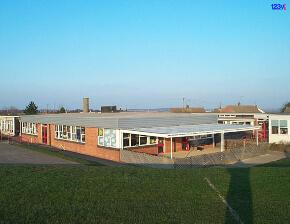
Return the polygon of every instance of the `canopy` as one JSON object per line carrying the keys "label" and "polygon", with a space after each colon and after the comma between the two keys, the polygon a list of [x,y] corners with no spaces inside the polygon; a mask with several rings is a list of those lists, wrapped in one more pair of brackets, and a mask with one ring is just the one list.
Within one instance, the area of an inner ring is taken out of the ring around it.
{"label": "canopy", "polygon": [[213,134],[222,133],[237,132],[253,130],[256,130],[260,128],[259,126],[244,125],[226,124],[204,124],[200,125],[187,125],[177,126],[165,127],[143,128],[138,128],[126,130],[122,130],[123,133],[127,133],[143,135],[150,136],[162,137],[166,138],[177,137],[194,136],[199,135]]}

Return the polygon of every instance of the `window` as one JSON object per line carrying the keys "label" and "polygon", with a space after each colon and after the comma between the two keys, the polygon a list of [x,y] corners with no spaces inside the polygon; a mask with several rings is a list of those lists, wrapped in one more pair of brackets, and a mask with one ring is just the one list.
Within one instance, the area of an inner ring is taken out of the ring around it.
{"label": "window", "polygon": [[116,130],[112,129],[99,128],[98,131],[98,145],[109,147],[116,147]]}
{"label": "window", "polygon": [[150,144],[156,144],[157,142],[156,141],[156,137],[152,136],[150,136]]}
{"label": "window", "polygon": [[85,143],[85,128],[83,127],[74,126],[60,125],[55,125],[55,138],[64,140],[80,142]]}
{"label": "window", "polygon": [[140,145],[146,145],[147,143],[147,136],[139,136],[140,140],[139,141]]}
{"label": "window", "polygon": [[6,132],[14,133],[13,132],[13,121],[11,120],[2,120],[1,123],[1,131]]}
{"label": "window", "polygon": [[1,130],[2,132],[6,132],[13,133],[13,121],[11,120],[1,120]]}
{"label": "window", "polygon": [[288,120],[280,120],[280,134],[288,134],[287,121]]}
{"label": "window", "polygon": [[278,120],[272,120],[272,134],[278,134]]}
{"label": "window", "polygon": [[127,133],[123,133],[123,147],[129,147],[130,145],[130,138],[131,134]]}
{"label": "window", "polygon": [[133,134],[131,134],[131,146],[138,146],[139,144],[139,135]]}
{"label": "window", "polygon": [[37,135],[38,134],[37,129],[37,124],[35,123],[23,122],[22,125],[22,133],[25,134]]}
{"label": "window", "polygon": [[104,130],[100,128],[98,130],[98,144],[104,146],[104,142],[103,133]]}
{"label": "window", "polygon": [[[156,137],[152,136],[145,136],[136,134],[124,133],[123,134],[123,146],[124,148],[129,147],[135,147],[149,145],[157,144],[157,142]],[[163,141],[161,137],[159,140],[159,141]]]}

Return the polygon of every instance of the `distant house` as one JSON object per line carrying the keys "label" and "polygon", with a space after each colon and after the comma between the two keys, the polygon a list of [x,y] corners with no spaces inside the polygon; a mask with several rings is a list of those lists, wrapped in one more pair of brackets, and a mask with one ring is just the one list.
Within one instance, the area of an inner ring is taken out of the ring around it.
{"label": "distant house", "polygon": [[213,113],[220,113],[222,109],[220,108],[214,108]]}
{"label": "distant house", "polygon": [[286,107],[284,111],[284,113],[290,113],[290,107]]}
{"label": "distant house", "polygon": [[170,108],[169,112],[172,113],[206,113],[206,110],[202,107],[193,107],[191,108],[187,107],[185,108]]}
{"label": "distant house", "polygon": [[233,105],[235,106],[229,105],[219,111],[222,113],[265,113],[265,112],[256,106],[250,105],[240,105],[240,103],[237,105]]}
{"label": "distant house", "polygon": [[269,115],[269,143],[271,143],[290,142],[290,135],[289,131],[290,127],[290,115],[278,114],[272,114],[274,115]]}

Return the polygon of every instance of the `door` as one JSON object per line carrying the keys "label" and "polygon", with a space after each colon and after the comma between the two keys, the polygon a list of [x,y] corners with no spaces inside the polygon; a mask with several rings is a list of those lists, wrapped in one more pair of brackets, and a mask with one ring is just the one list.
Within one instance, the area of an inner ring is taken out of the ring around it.
{"label": "door", "polygon": [[186,137],[182,137],[182,150],[188,151],[189,149],[188,138]]}
{"label": "door", "polygon": [[164,139],[162,138],[158,138],[158,153],[164,153]]}
{"label": "door", "polygon": [[42,142],[43,144],[47,144],[47,125],[42,125]]}

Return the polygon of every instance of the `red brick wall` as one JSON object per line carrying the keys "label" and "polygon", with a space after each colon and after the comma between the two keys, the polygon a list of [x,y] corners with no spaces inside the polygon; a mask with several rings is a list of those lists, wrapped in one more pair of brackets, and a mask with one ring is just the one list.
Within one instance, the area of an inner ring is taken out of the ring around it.
{"label": "red brick wall", "polygon": [[41,139],[39,139],[39,136],[41,135],[35,136],[37,135],[22,134],[21,137],[22,137],[22,141],[28,141],[30,143],[41,143]]}
{"label": "red brick wall", "polygon": [[86,143],[82,143],[63,140],[55,139],[54,136],[55,136],[54,125],[51,125],[50,131],[51,133],[51,146],[61,149],[63,149],[83,154],[97,157],[115,161],[120,161],[120,154],[119,150],[112,150],[101,147],[98,147],[98,129],[96,128],[92,128],[86,127],[85,130],[85,137]]}
{"label": "red brick wall", "polygon": [[[154,154],[158,154],[158,149],[157,145],[152,146],[148,147],[150,146],[140,147],[139,147],[135,149],[132,149],[131,147],[130,151],[138,152],[141,153]],[[126,150],[125,148],[124,150]]]}
{"label": "red brick wall", "polygon": [[[172,152],[175,152],[182,151],[182,137],[177,137],[179,138],[173,138],[172,141]],[[169,138],[167,139],[165,139],[165,153],[170,153],[171,151],[171,139]]]}
{"label": "red brick wall", "polygon": [[42,143],[41,135],[42,131],[41,128],[41,124],[39,124],[38,123],[37,128],[38,135],[25,134],[21,134],[22,140],[23,141],[29,141],[31,143]]}
{"label": "red brick wall", "polygon": [[[86,143],[82,143],[65,140],[55,139],[55,130],[54,125],[50,124],[48,128],[48,145],[50,145],[57,148],[62,149],[64,148],[65,150],[79,153],[92,156],[106,159],[116,161],[120,161],[120,154],[119,150],[112,150],[101,147],[100,149],[98,146],[98,138],[97,140],[98,134],[98,129],[96,128],[92,128],[86,127],[85,130],[85,135]],[[22,134],[22,137],[30,142],[34,143],[38,143],[40,144],[42,143],[41,134],[41,124],[38,124],[38,136],[32,135]]]}

